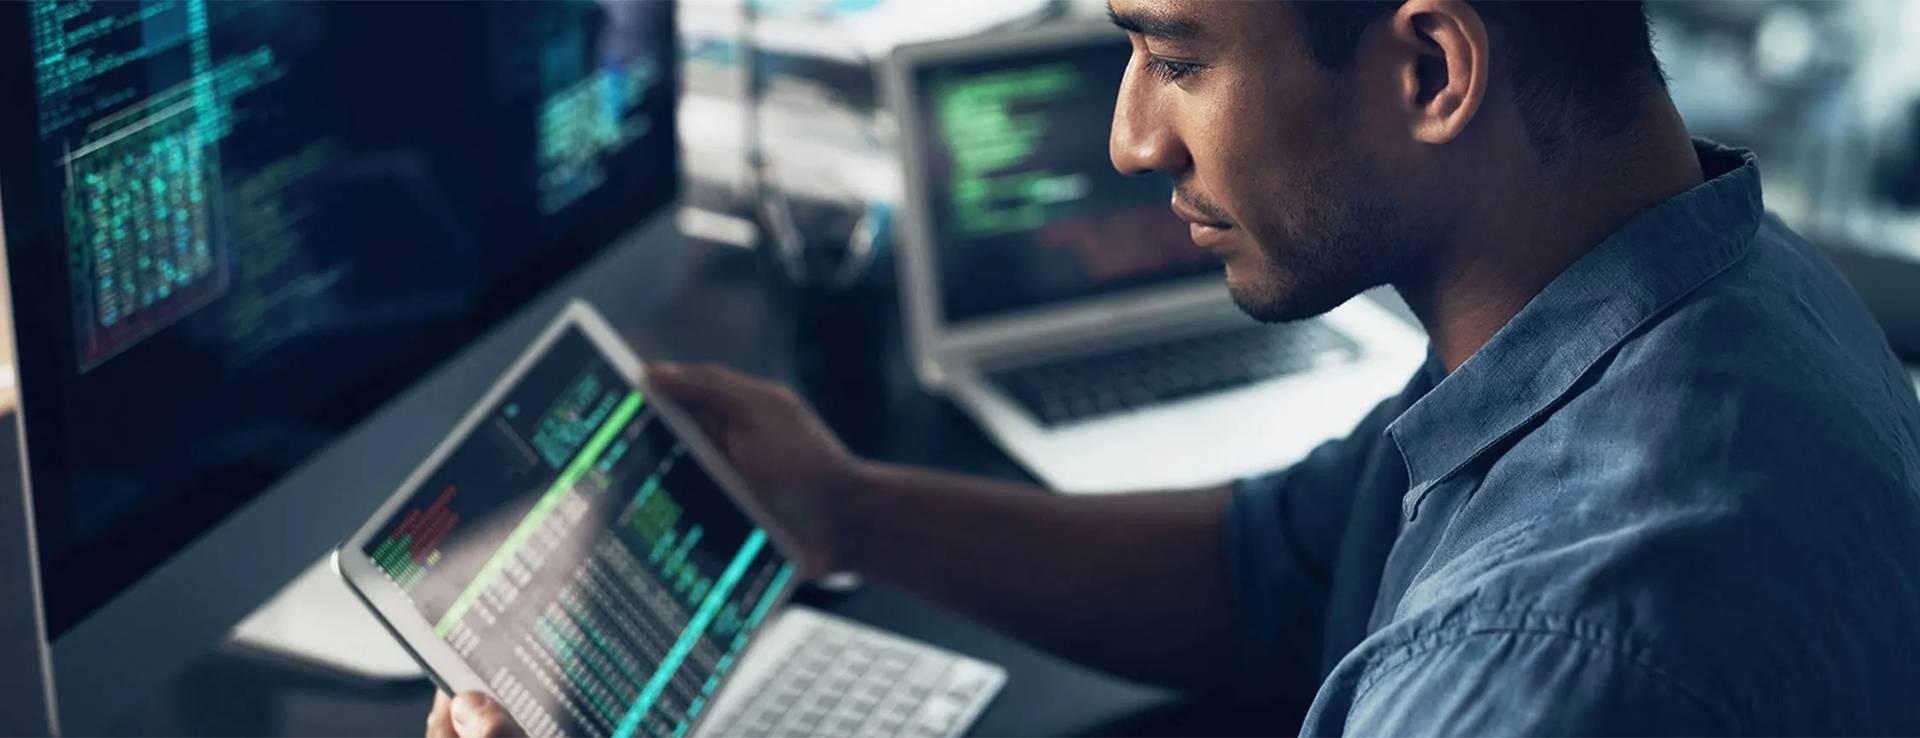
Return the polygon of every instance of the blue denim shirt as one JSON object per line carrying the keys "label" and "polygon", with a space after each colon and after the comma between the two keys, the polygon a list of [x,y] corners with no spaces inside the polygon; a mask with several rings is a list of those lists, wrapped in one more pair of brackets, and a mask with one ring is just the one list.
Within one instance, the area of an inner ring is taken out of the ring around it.
{"label": "blue denim shirt", "polygon": [[1238,483],[1226,530],[1228,562],[1258,650],[1247,663],[1283,692],[1312,697],[1305,734],[1920,734],[1920,409],[1912,385],[1860,300],[1825,258],[1763,209],[1756,165],[1748,152],[1697,143],[1709,181],[1640,215],[1556,278],[1480,350],[1449,375],[1433,361],[1344,440],[1326,444],[1289,470]]}

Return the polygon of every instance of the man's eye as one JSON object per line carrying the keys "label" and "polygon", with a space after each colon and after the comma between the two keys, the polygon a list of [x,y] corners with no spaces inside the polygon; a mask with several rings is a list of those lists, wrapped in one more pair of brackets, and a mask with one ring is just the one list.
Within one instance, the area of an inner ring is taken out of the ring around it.
{"label": "man's eye", "polygon": [[1173,61],[1150,55],[1145,66],[1166,82],[1173,82],[1181,79],[1204,68],[1203,65],[1193,63]]}

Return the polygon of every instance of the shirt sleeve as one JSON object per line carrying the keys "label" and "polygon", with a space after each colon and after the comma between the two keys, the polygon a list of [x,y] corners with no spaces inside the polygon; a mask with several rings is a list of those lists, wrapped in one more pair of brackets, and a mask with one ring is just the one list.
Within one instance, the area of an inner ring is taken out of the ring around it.
{"label": "shirt sleeve", "polygon": [[1657,666],[1604,644],[1580,639],[1576,634],[1515,629],[1476,631],[1384,661],[1362,675],[1342,730],[1346,735],[1473,735],[1477,736],[1640,735],[1721,735],[1732,729],[1722,714],[1672,680]]}
{"label": "shirt sleeve", "polygon": [[1319,681],[1322,639],[1334,565],[1353,505],[1354,492],[1373,466],[1379,466],[1385,453],[1397,464],[1399,457],[1384,434],[1386,426],[1403,410],[1406,400],[1396,397],[1375,408],[1347,438],[1325,443],[1295,465],[1271,474],[1236,481],[1223,535],[1225,558],[1245,629],[1241,671],[1263,684],[1277,684],[1281,692],[1312,694]]}

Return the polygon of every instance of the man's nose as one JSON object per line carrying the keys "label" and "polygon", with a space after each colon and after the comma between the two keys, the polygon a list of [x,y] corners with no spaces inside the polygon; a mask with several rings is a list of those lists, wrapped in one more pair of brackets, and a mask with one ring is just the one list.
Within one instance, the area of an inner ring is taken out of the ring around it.
{"label": "man's nose", "polygon": [[1186,170],[1190,164],[1188,155],[1172,124],[1170,102],[1148,90],[1142,90],[1135,82],[1135,68],[1130,67],[1123,79],[1116,104],[1110,138],[1110,160],[1115,169],[1124,175],[1133,176],[1148,174],[1156,171],[1173,174]]}

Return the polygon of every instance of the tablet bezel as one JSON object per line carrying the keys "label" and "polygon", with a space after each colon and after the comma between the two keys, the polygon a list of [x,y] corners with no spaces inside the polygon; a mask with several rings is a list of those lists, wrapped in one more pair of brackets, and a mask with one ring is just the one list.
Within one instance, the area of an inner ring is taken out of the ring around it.
{"label": "tablet bezel", "polygon": [[[501,400],[569,329],[578,329],[588,342],[653,405],[659,418],[746,517],[766,532],[771,546],[793,566],[799,566],[793,539],[749,493],[741,477],[682,408],[648,388],[644,363],[590,304],[576,299],[570,302],[474,405],[440,443],[353,535],[336,547],[331,557],[335,570],[409,654],[419,662],[439,689],[452,694],[475,690],[497,699],[487,682],[447,642],[404,593],[362,553],[366,545],[461,444],[467,440]],[[800,584],[799,577],[790,577],[776,594],[769,612],[782,609]],[[768,617],[747,634],[748,642],[741,652],[744,659],[772,619]],[[710,712],[704,712],[690,721],[688,733],[695,735]]]}

